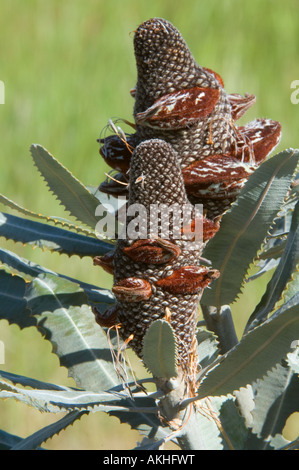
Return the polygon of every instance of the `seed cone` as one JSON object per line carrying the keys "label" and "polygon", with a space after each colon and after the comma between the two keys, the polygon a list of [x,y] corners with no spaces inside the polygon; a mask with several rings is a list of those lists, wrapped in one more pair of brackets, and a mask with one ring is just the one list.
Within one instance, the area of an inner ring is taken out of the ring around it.
{"label": "seed cone", "polygon": [[[197,64],[179,31],[169,22],[160,18],[153,18],[139,25],[135,33],[134,44],[137,72],[137,84],[131,92],[135,99],[133,114],[135,133],[125,136],[116,134],[99,140],[101,145],[100,152],[108,165],[120,172],[117,176],[117,180],[128,178],[132,148],[136,147],[142,141],[155,138],[163,140],[171,144],[177,155],[177,159],[182,169],[188,198],[193,204],[202,203],[209,219],[216,220],[225,212],[236,198],[249,177],[279,142],[281,131],[280,123],[267,119],[257,119],[243,126],[236,126],[235,122],[255,103],[255,95],[243,95],[226,93],[222,79],[216,72]],[[100,189],[104,192],[114,195],[126,193],[125,187],[110,180],[101,184]]]}
{"label": "seed cone", "polygon": [[147,21],[140,25],[135,33],[134,46],[137,69],[137,79],[134,112],[135,120],[138,113],[143,112],[163,96],[181,90],[197,87],[218,90],[219,98],[213,110],[208,115],[187,127],[182,124],[181,129],[174,129],[170,127],[165,129],[153,128],[149,126],[137,124],[136,131],[140,140],[158,137],[172,144],[178,155],[179,162],[183,168],[194,161],[216,153],[224,153],[230,149],[236,138],[230,125],[231,117],[231,108],[227,94],[216,77],[214,73],[198,65],[195,61],[186,43],[177,29],[170,23],[163,19],[155,18]]}
{"label": "seed cone", "polygon": [[[152,237],[153,223],[151,216],[152,205],[164,204],[168,207],[174,204],[181,209],[188,207],[194,216],[194,209],[189,202],[185,191],[183,178],[176,154],[170,144],[157,139],[142,142],[133,152],[130,171],[129,198],[128,213],[135,204],[140,204],[144,207],[138,224],[142,231],[143,238],[132,239],[127,235],[127,238],[118,240],[114,255],[114,285],[113,289],[117,302],[111,315],[117,314],[117,321],[122,325],[119,331],[123,341],[131,337],[130,345],[137,355],[142,358],[143,339],[147,329],[154,320],[163,318],[170,312],[169,321],[176,335],[178,355],[178,365],[189,374],[189,380],[194,384],[196,367],[196,345],[195,332],[198,304],[203,288],[218,276],[218,272],[203,265],[200,255],[205,243],[197,243],[195,248],[192,242],[184,239],[184,235],[175,240],[174,232],[177,228],[177,221],[170,213],[168,238],[160,239],[160,231],[156,234],[159,238]],[[154,222],[158,222],[159,230],[165,228],[163,214],[159,213]],[[134,219],[133,214],[127,218],[126,228],[127,234]]]}

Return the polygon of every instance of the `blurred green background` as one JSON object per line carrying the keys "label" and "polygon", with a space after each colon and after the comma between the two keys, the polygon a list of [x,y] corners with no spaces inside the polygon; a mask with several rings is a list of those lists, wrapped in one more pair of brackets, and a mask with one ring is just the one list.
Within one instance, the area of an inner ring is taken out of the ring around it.
{"label": "blurred green background", "polygon": [[[214,69],[223,77],[226,90],[233,93],[254,93],[258,99],[256,105],[240,120],[240,124],[258,117],[267,117],[281,121],[283,132],[278,151],[288,147],[299,147],[298,125],[299,107],[291,103],[291,82],[299,78],[299,41],[298,28],[299,8],[298,1],[253,0],[245,2],[237,0],[116,0],[0,0],[0,79],[5,83],[5,104],[0,106],[0,192],[27,208],[44,214],[60,216],[65,215],[59,204],[49,192],[33,165],[29,152],[30,143],[38,143],[44,146],[79,178],[86,184],[99,185],[107,169],[98,155],[97,138],[110,117],[132,118],[133,101],[129,94],[130,88],[135,85],[136,73],[133,49],[133,32],[141,22],[155,16],[166,18],[180,30],[199,64]],[[0,366],[7,370],[55,383],[74,385],[51,351],[51,347],[33,328],[23,331],[0,320],[0,340],[5,342],[5,364]],[[128,449],[134,446],[140,435],[99,412],[89,417],[85,417],[58,436],[47,442],[46,447],[53,449]],[[91,260],[55,255],[6,242],[2,238],[0,245],[49,268],[95,284],[110,287],[112,279],[93,266]],[[5,402],[0,404],[0,428],[24,437],[59,417],[48,416],[16,403]],[[249,285],[233,308],[239,335],[254,306],[260,298],[264,284],[256,282]],[[290,439],[299,434],[298,419],[292,417],[285,436]]]}

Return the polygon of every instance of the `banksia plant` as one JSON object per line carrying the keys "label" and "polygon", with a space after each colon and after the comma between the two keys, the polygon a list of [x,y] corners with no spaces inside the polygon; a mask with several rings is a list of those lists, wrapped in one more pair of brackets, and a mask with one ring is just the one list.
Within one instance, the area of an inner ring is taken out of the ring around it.
{"label": "banksia plant", "polygon": [[[40,449],[50,439],[85,414],[105,412],[139,431],[142,437],[137,446],[138,450],[160,449],[169,441],[181,449],[235,449],[250,450],[299,449],[298,439],[287,441],[283,434],[285,424],[290,415],[298,410],[299,382],[299,300],[298,295],[299,233],[298,150],[289,149],[267,158],[280,139],[280,123],[262,118],[239,128],[235,123],[256,98],[250,95],[227,94],[219,74],[197,65],[181,35],[172,24],[162,19],[150,19],[135,31],[134,44],[137,68],[137,85],[130,91],[134,98],[132,134],[125,134],[118,124],[109,120],[113,134],[99,139],[101,156],[116,172],[98,187],[87,186],[78,179],[41,145],[31,145],[31,154],[34,164],[52,193],[64,207],[69,216],[64,219],[30,211],[2,195],[0,201],[10,211],[0,213],[0,237],[70,256],[91,258],[100,277],[103,269],[113,275],[112,290],[48,270],[6,249],[0,249],[0,318],[24,328],[36,328],[53,347],[53,351],[77,384],[72,388],[35,379],[6,371],[0,371],[0,398],[17,400],[46,413],[64,413],[63,417],[25,438],[1,430],[0,445],[1,449]],[[262,297],[248,317],[244,333],[237,337],[231,310],[235,300],[246,296],[245,285],[258,278],[262,279],[266,272],[269,279]],[[138,378],[133,361],[126,355],[129,348],[135,353],[135,360],[144,364],[144,375]],[[102,228],[110,225],[111,219],[119,228],[118,233],[109,233]],[[122,208],[117,203],[117,195],[127,196]],[[198,204],[203,204],[203,212],[198,211]]]}

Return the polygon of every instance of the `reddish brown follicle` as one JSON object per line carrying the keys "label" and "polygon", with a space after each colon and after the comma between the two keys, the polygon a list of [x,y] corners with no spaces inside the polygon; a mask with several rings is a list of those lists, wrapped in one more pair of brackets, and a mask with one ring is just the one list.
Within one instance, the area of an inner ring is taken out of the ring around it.
{"label": "reddish brown follicle", "polygon": [[187,193],[191,190],[198,190],[202,188],[206,188],[211,184],[220,183],[224,183],[228,181],[237,181],[241,179],[247,179],[252,172],[254,168],[251,170],[249,165],[245,165],[236,158],[227,155],[213,155],[194,163],[182,170],[182,172]]}
{"label": "reddish brown follicle", "polygon": [[111,251],[102,256],[98,256],[93,259],[93,263],[94,265],[102,267],[107,273],[112,274],[114,273],[114,251]]}
{"label": "reddish brown follicle", "polygon": [[111,327],[115,326],[118,322],[118,312],[119,308],[117,306],[113,306],[105,311],[103,314],[98,311],[96,307],[92,307],[93,314],[94,312],[96,322],[102,327],[110,328]]}
{"label": "reddish brown follicle", "polygon": [[206,267],[202,266],[185,266],[175,271],[171,275],[160,280],[156,282],[156,285],[161,288],[172,294],[195,294],[199,292],[203,289],[208,286],[211,281],[219,277],[219,271],[210,269]]}
{"label": "reddish brown follicle", "polygon": [[201,231],[202,229],[202,240],[204,243],[214,237],[220,227],[219,221],[212,221],[204,216],[200,218],[196,218],[192,220],[191,224],[182,228],[182,234],[187,235],[189,240],[192,233],[194,235],[194,239],[199,237],[200,233],[198,235],[196,232],[197,225]]}
{"label": "reddish brown follicle", "polygon": [[125,247],[123,251],[125,255],[126,255],[134,261],[149,264],[157,264],[155,265],[163,264],[169,262],[178,257],[181,251],[179,247],[173,243],[167,240],[158,239],[151,240],[153,239],[139,240],[135,241],[131,246]]}
{"label": "reddish brown follicle", "polygon": [[147,280],[134,277],[130,277],[132,278],[127,278],[123,279],[117,283],[113,286],[112,291],[119,302],[140,302],[146,300],[150,298],[152,294],[152,289],[150,284]]}
{"label": "reddish brown follicle", "polygon": [[220,93],[218,89],[212,88],[193,87],[193,88],[178,91],[165,95],[159,99],[150,107],[146,111],[138,113],[135,118],[137,124],[148,125],[151,127],[166,128],[182,128],[197,121],[210,114],[214,108],[219,98]]}
{"label": "reddish brown follicle", "polygon": [[119,136],[115,135],[111,135],[103,139],[98,139],[101,146],[99,151],[105,162],[108,165],[112,168],[122,173],[124,173],[128,171],[130,164],[131,155],[133,150],[133,144],[132,140],[129,135],[126,141],[122,140]]}
{"label": "reddish brown follicle", "polygon": [[279,122],[268,119],[257,119],[244,126],[239,126],[237,129],[238,136],[236,157],[243,162],[252,162],[259,165],[276,146],[279,142],[281,135],[281,126]]}
{"label": "reddish brown follicle", "polygon": [[255,95],[251,94],[245,94],[245,96],[243,96],[239,94],[229,94],[228,97],[231,107],[232,118],[235,122],[237,120],[242,116],[243,116],[246,111],[256,102],[256,98]]}

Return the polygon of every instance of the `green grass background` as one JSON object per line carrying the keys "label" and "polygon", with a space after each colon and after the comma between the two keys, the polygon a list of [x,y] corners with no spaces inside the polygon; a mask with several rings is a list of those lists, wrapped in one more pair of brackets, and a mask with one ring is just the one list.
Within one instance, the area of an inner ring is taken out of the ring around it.
{"label": "green grass background", "polygon": [[[5,105],[0,105],[0,192],[29,209],[46,214],[64,216],[63,209],[49,192],[32,163],[29,151],[30,143],[40,143],[86,184],[97,185],[102,181],[106,168],[99,157],[96,139],[109,118],[116,116],[131,120],[133,101],[128,92],[135,83],[136,73],[133,51],[133,32],[140,23],[153,16],[164,17],[170,21],[181,31],[199,64],[214,69],[222,76],[228,92],[253,93],[257,96],[257,104],[241,119],[240,124],[261,116],[281,121],[283,132],[278,150],[290,147],[299,147],[298,125],[299,107],[291,103],[291,82],[299,78],[299,65],[298,60],[299,42],[298,27],[299,5],[297,0],[253,0],[249,1],[229,0],[102,0],[0,0],[0,79],[5,83]],[[5,341],[5,369],[51,382],[74,385],[66,370],[59,367],[58,359],[51,351],[51,347],[33,328],[23,331],[0,320],[0,340]],[[53,449],[128,449],[134,446],[139,434],[100,413],[82,419],[60,435],[47,442],[46,447]],[[0,245],[51,269],[106,287],[111,287],[111,279],[93,266],[91,260],[55,255],[6,242],[1,238]],[[40,413],[17,403],[5,402],[0,405],[0,428],[24,437],[59,417]],[[239,333],[262,293],[263,285],[259,282],[250,285],[233,307]],[[294,417],[286,432],[286,437],[293,438],[299,433],[298,420]]]}

